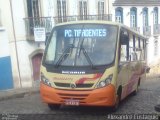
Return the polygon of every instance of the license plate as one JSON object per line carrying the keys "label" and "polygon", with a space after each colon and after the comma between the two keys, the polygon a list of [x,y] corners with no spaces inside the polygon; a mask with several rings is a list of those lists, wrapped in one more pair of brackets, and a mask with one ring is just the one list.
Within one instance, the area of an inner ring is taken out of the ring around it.
{"label": "license plate", "polygon": [[65,100],[65,105],[67,105],[78,106],[79,104],[79,100],[67,99],[69,100]]}

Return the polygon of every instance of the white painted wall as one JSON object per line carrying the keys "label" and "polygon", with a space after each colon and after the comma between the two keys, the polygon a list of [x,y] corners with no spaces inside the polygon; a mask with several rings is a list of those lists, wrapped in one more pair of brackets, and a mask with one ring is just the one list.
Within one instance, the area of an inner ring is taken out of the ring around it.
{"label": "white painted wall", "polygon": [[9,45],[8,35],[7,34],[5,28],[1,27],[0,28],[0,58],[3,57],[10,56]]}
{"label": "white painted wall", "polygon": [[[32,73],[32,65],[30,60],[29,57],[30,54],[38,49],[44,49],[44,46],[42,47],[40,46],[39,48],[39,44],[38,44],[33,41],[27,41],[25,35],[26,34],[25,30],[25,26],[23,18],[25,17],[25,9],[24,11],[25,6],[23,5],[25,5],[22,0],[14,0],[13,4],[13,10],[14,22],[16,38],[14,39],[16,40],[18,54],[16,55],[18,56],[19,68],[20,71],[21,85],[23,85],[19,87],[31,87],[32,85],[33,78]],[[52,15],[49,12],[50,9],[47,8],[50,6],[46,6],[50,3],[46,3],[45,0],[42,1],[47,4],[43,4],[44,16]],[[15,42],[15,41],[10,43],[10,45],[11,49],[17,49],[13,46],[15,46]],[[14,52],[12,52],[12,55],[14,55],[17,53]],[[14,66],[14,68],[12,69],[14,69],[18,66]],[[14,59],[14,63],[15,61],[17,59]],[[44,45],[44,43],[42,44]],[[12,50],[14,51],[16,50]]]}
{"label": "white painted wall", "polygon": [[1,21],[2,25],[6,30],[7,34],[8,32],[8,37],[10,41],[13,41],[13,30],[11,26],[12,26],[11,17],[11,12],[9,0],[0,0],[0,4],[1,14]]}
{"label": "white painted wall", "polygon": [[43,45],[39,47],[39,44],[37,43],[25,41],[19,41],[18,44],[17,48],[18,46],[19,61],[20,71],[20,75],[22,79],[22,87],[28,87],[32,86],[33,78],[32,72],[33,74],[32,67],[32,63],[30,62],[32,62],[29,57],[31,53],[32,54],[35,50],[40,49],[44,49],[44,43]]}
{"label": "white painted wall", "polygon": [[11,11],[10,1],[8,0],[0,0],[1,16],[4,16],[2,17],[1,18],[2,25],[6,30],[6,34],[8,35],[10,50],[11,61],[12,67],[12,72],[13,76],[14,86],[16,88],[20,87],[19,80],[18,70],[16,56],[15,48],[15,44],[12,45],[14,46],[10,46],[10,43],[14,43],[13,27],[12,24],[13,26],[12,22]]}
{"label": "white painted wall", "polygon": [[[123,23],[128,26],[130,26],[130,19],[129,21],[130,17],[130,7],[128,7],[126,6],[124,10],[123,8]],[[124,8],[124,6],[121,7]]]}
{"label": "white painted wall", "polygon": [[21,40],[25,40],[26,39],[25,34],[26,36],[25,27],[25,26],[23,18],[25,18],[25,9],[24,5],[25,5],[23,0],[13,0],[15,1],[11,0],[12,1],[13,15],[14,20],[15,32],[17,41]]}
{"label": "white painted wall", "polygon": [[78,15],[78,4],[76,0],[68,0],[67,2],[68,8],[67,6],[67,11],[69,16]]}
{"label": "white painted wall", "polygon": [[0,26],[2,26],[2,22],[1,21],[2,21],[1,18],[1,10],[0,8]]}
{"label": "white painted wall", "polygon": [[142,25],[144,24],[142,24],[143,20],[142,9],[144,8],[139,6],[137,9],[137,27],[140,27],[140,33],[143,34],[143,29]]}
{"label": "white painted wall", "polygon": [[147,53],[148,51],[147,56],[147,60],[148,64],[152,64],[150,63],[154,60],[152,59],[155,59],[154,54],[154,38],[152,37],[151,36],[148,42],[148,44]]}
{"label": "white painted wall", "polygon": [[[32,69],[31,62],[29,58],[29,56],[30,54],[38,49],[44,49],[44,43],[38,47],[40,45],[38,45],[33,41],[27,41],[25,35],[26,37],[25,24],[23,18],[25,18],[26,12],[28,10],[25,10],[26,6],[24,5],[26,5],[23,0],[11,0],[12,2],[12,8],[14,9],[11,9],[10,3],[10,0],[0,0],[0,6],[2,19],[2,26],[6,29],[6,33],[10,42],[7,44],[9,44],[9,48],[6,47],[8,46],[4,46],[4,48],[1,47],[1,49],[6,49],[2,51],[4,55],[8,51],[11,56],[12,70],[13,76],[14,88],[25,87],[31,87],[32,85]],[[48,6],[44,6],[44,10],[46,10],[47,12],[44,12],[44,15],[48,16]],[[13,16],[14,24],[13,23],[11,14],[11,10],[12,10],[13,14]],[[20,73],[19,73],[18,69],[18,65],[19,63],[19,67]],[[20,84],[20,81],[22,83],[22,87]],[[14,31],[15,29],[15,37],[14,35]],[[4,39],[2,42],[6,42]],[[17,53],[19,54],[16,54],[16,49],[17,49]],[[14,25],[14,29],[13,28]],[[18,64],[17,62],[18,60]],[[21,81],[20,80],[21,77]]]}
{"label": "white painted wall", "polygon": [[54,7],[54,1],[52,0],[41,0],[41,4],[42,16],[45,17],[53,17],[55,12]]}
{"label": "white painted wall", "polygon": [[96,15],[98,11],[98,9],[97,4],[98,4],[97,0],[88,0],[88,10],[89,8],[88,13],[90,15]]}

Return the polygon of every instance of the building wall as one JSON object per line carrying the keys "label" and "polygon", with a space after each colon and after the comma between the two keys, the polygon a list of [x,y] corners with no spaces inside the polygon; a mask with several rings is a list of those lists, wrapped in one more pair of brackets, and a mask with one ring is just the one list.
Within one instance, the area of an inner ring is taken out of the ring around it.
{"label": "building wall", "polygon": [[[157,52],[158,50],[157,55],[154,54],[155,50],[154,37],[155,37],[153,33],[153,11],[154,7],[156,7],[158,6],[113,6],[112,12],[113,17],[113,21],[115,21],[115,11],[117,7],[122,7],[123,9],[123,24],[124,24],[130,27],[130,8],[135,7],[137,8],[137,27],[140,27],[140,33],[143,34],[143,15],[142,11],[144,7],[147,7],[148,9],[148,24],[149,22],[148,26],[151,26],[151,35],[149,36],[145,36],[148,37],[147,52],[147,62],[149,65],[156,64],[158,61],[159,63],[160,57],[160,33],[157,37],[159,46]],[[159,10],[158,22],[160,25],[160,7],[158,7],[158,11]]]}
{"label": "building wall", "polygon": [[19,58],[19,67],[20,71],[21,83],[22,87],[31,87],[33,84],[33,78],[32,63],[31,59],[33,59],[30,56],[32,53],[40,49],[44,49],[44,44],[40,44],[28,41],[24,40],[26,41],[20,41],[17,46]]}
{"label": "building wall", "polygon": [[12,44],[14,40],[14,36],[12,24],[11,13],[11,9],[9,0],[4,0],[6,1],[1,0],[0,2],[1,14],[2,18],[1,16],[1,21],[2,25],[6,30],[6,32],[8,36],[9,42],[11,59],[12,69],[13,79],[14,87],[18,87],[19,85],[19,78],[17,66],[16,56],[15,53],[16,55],[15,50],[15,46],[13,43],[13,47],[10,46],[11,42]]}
{"label": "building wall", "polygon": [[[24,18],[25,18],[27,14],[26,11],[26,2],[22,0],[3,0],[0,1],[1,17],[2,15],[1,20],[2,25],[6,30],[6,32],[9,42],[8,46],[4,45],[6,44],[1,44],[3,45],[9,49],[9,52],[11,61],[13,78],[12,83],[14,86],[14,88],[26,87],[30,87],[33,86],[33,79],[32,62],[30,56],[32,53],[36,53],[37,50],[42,49],[42,53],[44,49],[44,43],[36,43],[33,41],[28,41],[26,38],[26,34]],[[13,18],[12,20],[12,16],[13,14]],[[45,11],[44,14],[46,14]],[[6,39],[2,40],[5,41],[5,40]],[[6,62],[8,61],[6,60],[5,60]]]}
{"label": "building wall", "polygon": [[[42,6],[43,10],[42,9],[43,13],[43,16],[52,16],[56,17],[57,15],[57,2],[56,0],[52,1],[54,0],[42,0],[43,8]],[[66,0],[67,6],[67,16],[79,15],[79,1],[81,0]],[[85,0],[83,1],[87,1],[87,7],[88,15],[96,15],[98,12],[98,1],[100,0]],[[105,14],[109,14],[107,13],[111,14],[112,5],[112,1],[110,0],[104,0],[105,4]]]}
{"label": "building wall", "polygon": [[[26,37],[26,34],[24,20],[23,18],[25,18],[25,11],[26,5],[25,7],[24,1],[20,0],[15,0],[13,6],[13,12],[14,20],[15,32],[16,38],[15,38],[17,42],[17,53],[19,66],[19,70],[20,84],[21,82],[20,87],[29,87],[33,86],[33,79],[32,62],[30,56],[31,54],[39,49],[44,49],[44,43],[37,43],[34,41],[28,41]],[[41,9],[44,8],[44,11],[45,9],[46,8],[42,6],[46,4],[43,4],[41,2]],[[14,46],[14,42],[10,44],[12,49]],[[45,11],[43,13],[40,14],[45,14]],[[20,11],[22,12],[19,12]],[[20,14],[17,14],[18,13]]]}
{"label": "building wall", "polygon": [[4,28],[0,27],[0,69],[1,67],[0,72],[0,90],[8,89],[12,89],[13,87],[12,71],[11,69],[12,69],[11,61],[10,57],[9,46],[9,41],[7,35],[7,34]]}

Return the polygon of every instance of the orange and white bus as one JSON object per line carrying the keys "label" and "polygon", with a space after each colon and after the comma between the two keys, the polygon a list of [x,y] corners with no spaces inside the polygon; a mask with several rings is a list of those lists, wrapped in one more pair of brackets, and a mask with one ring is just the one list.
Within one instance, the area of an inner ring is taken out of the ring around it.
{"label": "orange and white bus", "polygon": [[59,24],[54,27],[48,40],[46,46],[42,62],[41,71],[41,76],[40,91],[42,99],[45,103],[47,103],[50,109],[58,109],[61,105],[90,106],[107,106],[112,108],[116,110],[118,106],[120,101],[122,100],[131,93],[137,93],[140,82],[144,75],[145,71],[146,42],[146,38],[138,33],[125,26],[121,24],[107,21],[78,21],[74,22],[68,22]]}

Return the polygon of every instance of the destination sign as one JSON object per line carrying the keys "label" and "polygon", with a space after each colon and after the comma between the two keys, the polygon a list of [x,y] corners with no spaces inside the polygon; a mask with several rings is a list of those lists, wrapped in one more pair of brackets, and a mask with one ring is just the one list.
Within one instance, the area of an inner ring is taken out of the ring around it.
{"label": "destination sign", "polygon": [[67,37],[106,37],[107,36],[107,32],[106,29],[82,29],[84,30],[80,29],[76,29],[72,30],[71,29],[68,29],[64,30],[64,36]]}

